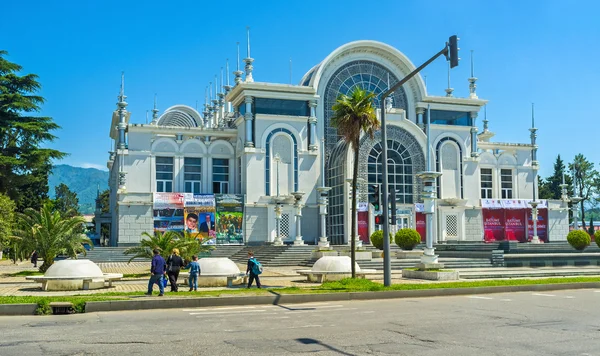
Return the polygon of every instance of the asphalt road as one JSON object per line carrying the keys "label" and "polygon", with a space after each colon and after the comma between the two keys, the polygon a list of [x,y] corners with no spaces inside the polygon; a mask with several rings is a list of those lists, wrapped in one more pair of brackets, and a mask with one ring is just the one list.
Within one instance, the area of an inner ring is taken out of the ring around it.
{"label": "asphalt road", "polygon": [[292,305],[160,310],[128,312],[96,313],[62,316],[32,317],[0,317],[0,355],[237,355],[296,355],[300,354],[323,355],[458,355],[462,356],[507,355],[600,355],[600,290],[576,290],[544,293],[518,293],[469,296]]}

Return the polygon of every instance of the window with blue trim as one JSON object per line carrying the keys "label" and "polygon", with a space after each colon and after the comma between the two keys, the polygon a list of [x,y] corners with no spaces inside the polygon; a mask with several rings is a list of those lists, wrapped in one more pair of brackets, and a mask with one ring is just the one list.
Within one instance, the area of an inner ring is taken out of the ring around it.
{"label": "window with blue trim", "polygon": [[254,103],[254,113],[257,114],[283,115],[290,116],[309,116],[309,109],[307,101],[261,98],[255,98]]}
{"label": "window with blue trim", "polygon": [[[442,110],[435,110],[431,109],[431,124],[447,125],[462,126],[471,126],[472,120],[469,112],[461,112]],[[425,121],[427,117],[427,110],[425,110]]]}
{"label": "window with blue trim", "polygon": [[290,138],[293,144],[293,150],[292,154],[293,160],[293,190],[298,192],[298,144],[296,139],[292,132],[287,129],[283,128],[277,128],[270,132],[267,138],[265,146],[266,153],[265,170],[265,195],[270,196],[271,194],[271,169],[276,169],[276,167],[272,167],[271,162],[273,158],[271,157],[272,145],[272,140],[274,135],[278,133],[282,133],[287,134]]}

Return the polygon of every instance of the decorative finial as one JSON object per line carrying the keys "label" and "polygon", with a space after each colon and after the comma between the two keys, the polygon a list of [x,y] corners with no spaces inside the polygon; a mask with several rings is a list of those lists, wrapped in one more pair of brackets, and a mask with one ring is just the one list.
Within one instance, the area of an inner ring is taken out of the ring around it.
{"label": "decorative finial", "polygon": [[478,99],[478,97],[476,94],[476,83],[477,79],[479,79],[474,76],[474,58],[473,60],[474,54],[473,56],[474,51],[472,49],[471,52],[471,77],[468,79],[469,83],[469,91],[470,93],[469,98],[472,99]]}
{"label": "decorative finial", "polygon": [[221,67],[220,70],[220,75],[221,75],[219,88],[221,93],[222,91],[223,93],[224,88],[223,77],[223,67]]}
{"label": "decorative finial", "polygon": [[450,63],[448,60],[448,73],[447,77],[448,81],[448,86],[446,90],[445,88],[446,96],[447,97],[451,97],[453,96],[452,93],[454,89],[452,88],[451,87],[450,72],[451,66],[450,68]]}
{"label": "decorative finial", "polygon": [[152,111],[152,120],[151,124],[156,125],[158,120],[158,112],[159,110],[157,108],[157,96],[155,93],[154,98],[154,105]]}
{"label": "decorative finial", "polygon": [[534,103],[532,103],[531,106],[532,123],[532,129],[535,128],[535,124],[534,109]]}
{"label": "decorative finial", "polygon": [[250,27],[248,26],[246,27],[247,31],[247,58],[251,58],[250,51]]}
{"label": "decorative finial", "polygon": [[485,105],[484,108],[484,121],[483,119],[484,127],[484,132],[486,132],[488,131],[488,127],[487,110],[487,105]]}
{"label": "decorative finial", "polygon": [[226,60],[226,85],[229,86],[230,84],[229,68],[228,57]]}
{"label": "decorative finial", "polygon": [[239,84],[242,80],[241,75],[242,77],[243,72],[241,71],[240,70],[239,64],[240,62],[240,53],[239,42],[236,42],[237,49],[237,53],[236,70],[234,73],[235,78],[234,79],[235,85]]}
{"label": "decorative finial", "polygon": [[245,63],[246,63],[245,68],[246,76],[244,81],[250,83],[254,82],[252,74],[253,68],[252,64],[254,60],[254,59],[250,57],[250,29],[251,28],[247,27],[248,53],[248,57],[244,59]]}
{"label": "decorative finial", "polygon": [[123,96],[124,94],[124,71],[122,71],[121,80],[120,95]]}

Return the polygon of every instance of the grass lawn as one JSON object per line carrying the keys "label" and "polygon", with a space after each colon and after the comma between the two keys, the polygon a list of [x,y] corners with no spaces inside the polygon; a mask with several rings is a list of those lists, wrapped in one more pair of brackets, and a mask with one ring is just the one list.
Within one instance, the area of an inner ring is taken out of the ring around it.
{"label": "grass lawn", "polygon": [[9,274],[7,274],[7,276],[12,277],[23,277],[28,276],[43,275],[43,273],[42,273],[37,270],[33,271],[30,270],[26,270],[28,271],[21,271]]}
{"label": "grass lawn", "polygon": [[[283,294],[306,294],[381,291],[438,289],[457,288],[466,288],[506,286],[537,285],[594,282],[600,282],[600,277],[555,277],[557,278],[492,280],[447,282],[412,284],[395,284],[386,288],[383,284],[364,279],[346,279],[334,282],[327,282],[318,287],[302,288],[294,287],[266,289],[248,289],[244,288],[194,292],[183,291],[176,293],[166,293],[164,298],[181,297],[226,297]],[[144,292],[110,292],[91,295],[40,297],[30,296],[0,296],[0,304],[31,303],[38,303],[38,314],[51,314],[49,303],[54,301],[69,302],[73,303],[77,312],[83,312],[85,308],[85,302],[93,301],[128,300],[144,297]]]}

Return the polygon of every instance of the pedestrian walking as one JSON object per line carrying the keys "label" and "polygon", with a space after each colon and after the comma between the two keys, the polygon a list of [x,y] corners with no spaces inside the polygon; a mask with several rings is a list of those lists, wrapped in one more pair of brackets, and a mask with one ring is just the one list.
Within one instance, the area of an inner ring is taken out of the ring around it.
{"label": "pedestrian walking", "polygon": [[34,268],[37,268],[37,264],[39,255],[38,256],[37,250],[34,250],[31,255],[30,257],[31,263],[32,263]]}
{"label": "pedestrian walking", "polygon": [[153,253],[154,255],[152,259],[151,266],[151,276],[148,285],[148,290],[146,295],[152,295],[153,287],[154,284],[158,284],[159,288],[159,296],[164,296],[164,288],[163,279],[166,272],[166,263],[164,259],[160,254],[160,250],[154,248]]}
{"label": "pedestrian walking", "polygon": [[256,279],[257,288],[261,289],[261,285],[260,281],[259,276],[262,272],[262,266],[258,260],[254,257],[254,253],[250,250],[248,253],[248,258],[247,269],[246,274],[249,274],[249,279],[247,288],[250,288]]}
{"label": "pedestrian walking", "polygon": [[183,259],[179,256],[180,252],[177,248],[174,248],[171,255],[168,258],[166,263],[167,265],[167,273],[170,285],[171,285],[171,292],[177,292],[178,290],[177,281],[181,268],[185,265]]}
{"label": "pedestrian walking", "polygon": [[197,291],[197,284],[198,276],[200,273],[200,265],[198,261],[198,257],[194,255],[193,257],[192,255],[192,261],[184,268],[190,270],[188,280],[189,288],[190,293],[192,290]]}

